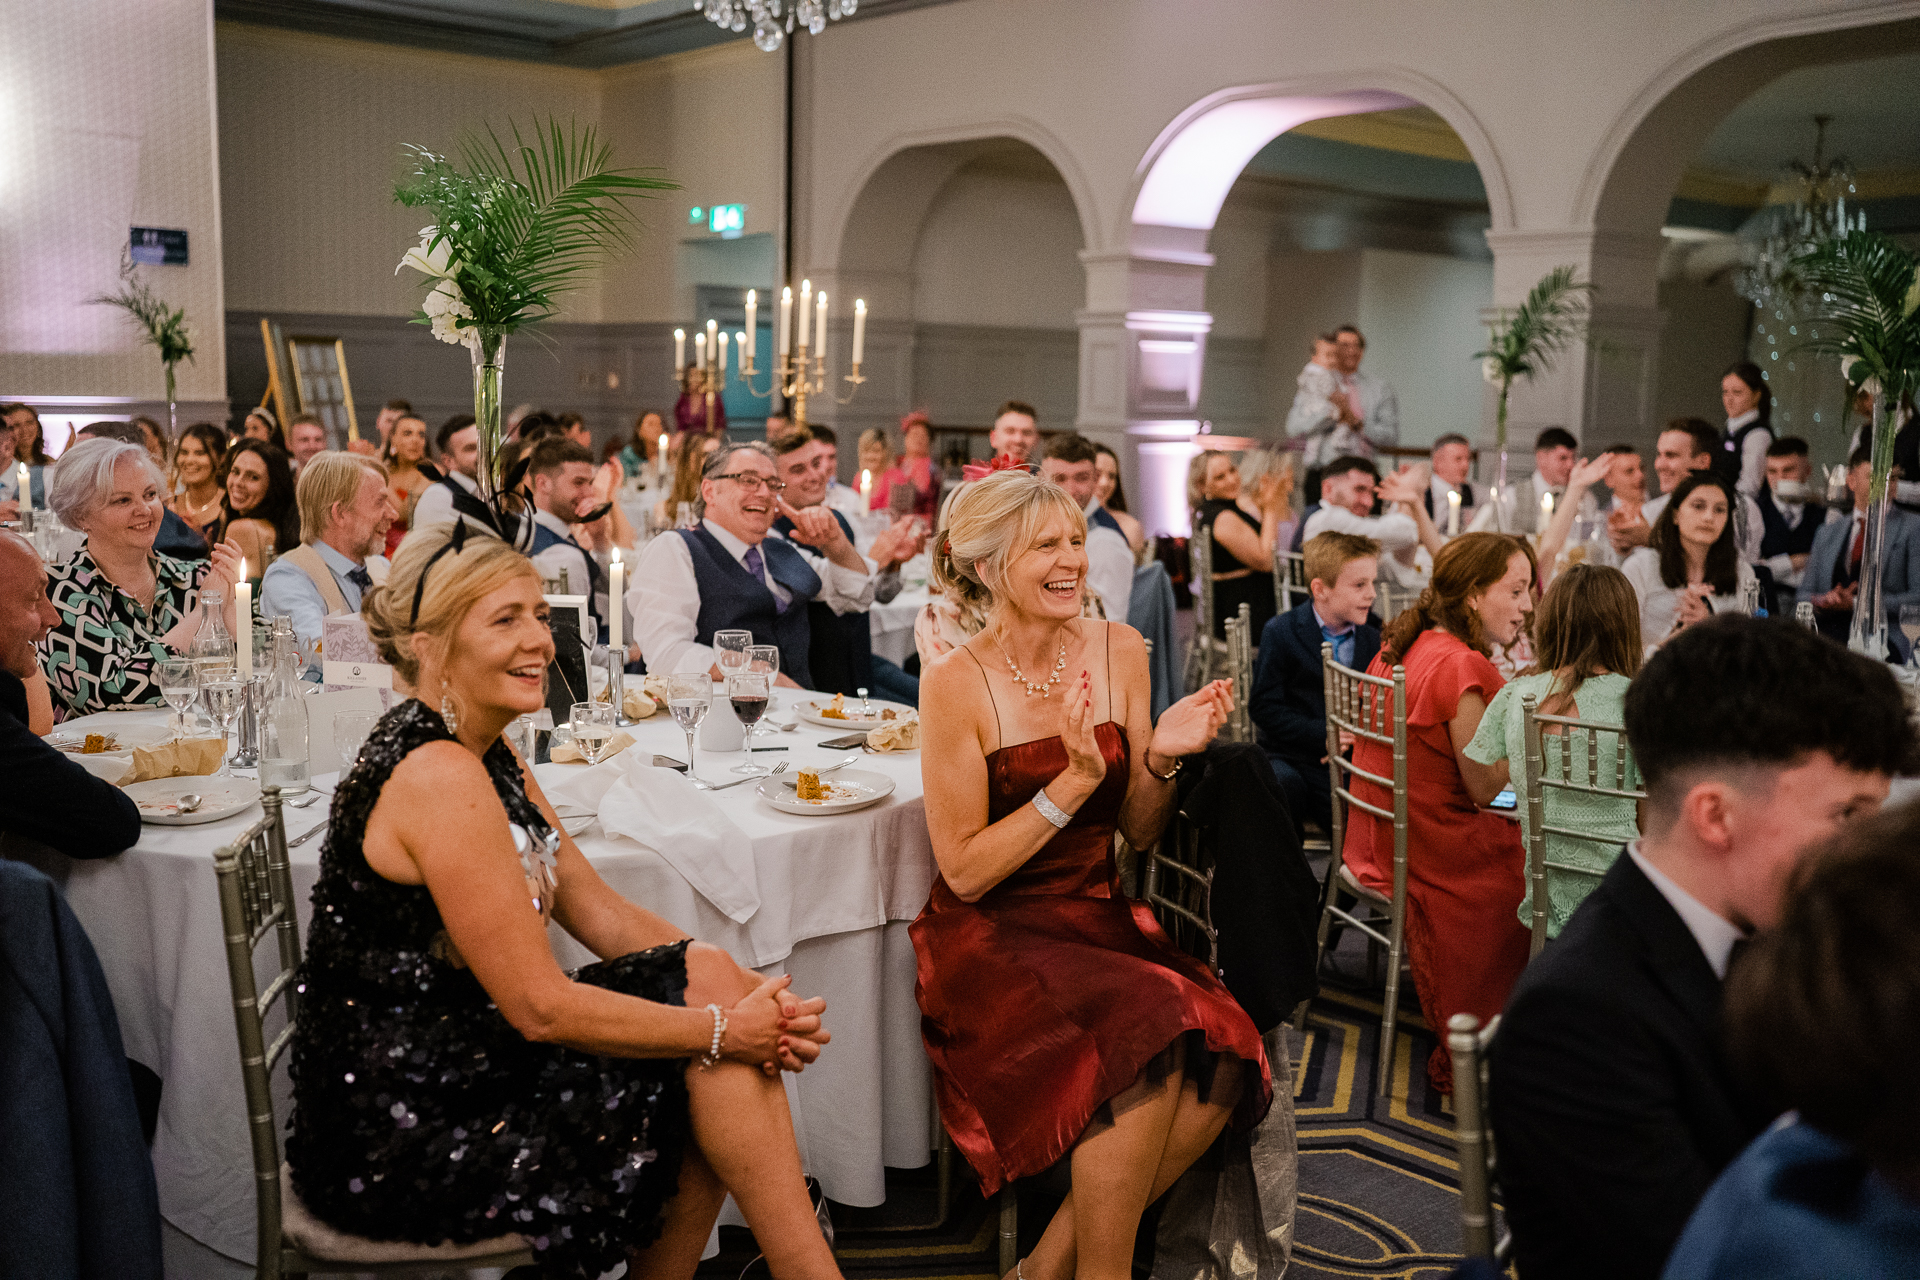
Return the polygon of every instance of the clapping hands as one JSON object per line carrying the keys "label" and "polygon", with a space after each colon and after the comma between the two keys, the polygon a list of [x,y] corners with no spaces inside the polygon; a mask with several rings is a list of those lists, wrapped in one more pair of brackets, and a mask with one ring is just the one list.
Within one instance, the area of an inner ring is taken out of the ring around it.
{"label": "clapping hands", "polygon": [[1232,684],[1225,680],[1215,680],[1168,708],[1161,716],[1149,745],[1149,751],[1169,760],[1203,752],[1224,725],[1233,708]]}
{"label": "clapping hands", "polygon": [[1068,690],[1062,739],[1069,758],[1068,771],[1091,789],[1098,786],[1105,776],[1106,762],[1097,740],[1091,700],[1091,682],[1089,673],[1083,670]]}

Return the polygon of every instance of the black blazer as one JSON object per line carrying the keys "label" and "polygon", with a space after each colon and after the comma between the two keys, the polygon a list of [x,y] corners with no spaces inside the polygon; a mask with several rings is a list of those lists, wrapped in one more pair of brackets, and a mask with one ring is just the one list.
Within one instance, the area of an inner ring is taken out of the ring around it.
{"label": "black blazer", "polygon": [[117,787],[91,773],[29,730],[24,684],[10,672],[0,671],[0,774],[17,800],[0,810],[0,834],[16,834],[48,846],[77,860],[115,855],[139,842],[141,826],[139,812],[133,800]]}
{"label": "black blazer", "polygon": [[[1323,637],[1310,600],[1269,621],[1261,636],[1249,708],[1263,746],[1270,752],[1307,767],[1317,767],[1326,753],[1326,718],[1321,648]],[[1376,625],[1358,624],[1353,665],[1363,671],[1380,649],[1380,630]]]}
{"label": "black blazer", "polygon": [[1691,933],[1661,893],[1623,850],[1603,880],[1516,984],[1492,1047],[1490,1098],[1500,1186],[1514,1240],[1516,1269],[1529,1280],[1656,1280],[1690,1215],[1714,1178],[1772,1119],[1734,1081],[1721,1045],[1721,985]]}

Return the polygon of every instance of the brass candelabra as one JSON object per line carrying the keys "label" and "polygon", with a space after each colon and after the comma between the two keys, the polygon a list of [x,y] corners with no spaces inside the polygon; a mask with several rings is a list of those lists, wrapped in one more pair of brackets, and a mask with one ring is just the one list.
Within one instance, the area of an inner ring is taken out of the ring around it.
{"label": "brass candelabra", "polygon": [[[795,427],[808,425],[808,398],[830,394],[827,346],[828,299],[824,290],[815,296],[809,281],[802,281],[799,302],[799,328],[795,335],[793,289],[782,289],[773,369],[763,371],[758,367],[754,338],[758,306],[756,290],[748,290],[745,299],[746,327],[733,336],[719,329],[717,321],[709,320],[704,333],[695,332],[696,364],[705,376],[706,423],[714,422],[716,400],[727,374],[729,337],[735,350],[738,375],[749,395],[770,400],[777,393],[788,406],[787,418]],[[855,300],[851,372],[840,380],[851,385],[847,397],[832,396],[836,404],[850,404],[865,380],[861,373],[866,315],[864,299]],[[765,391],[755,387],[752,380],[765,371],[770,377]]]}

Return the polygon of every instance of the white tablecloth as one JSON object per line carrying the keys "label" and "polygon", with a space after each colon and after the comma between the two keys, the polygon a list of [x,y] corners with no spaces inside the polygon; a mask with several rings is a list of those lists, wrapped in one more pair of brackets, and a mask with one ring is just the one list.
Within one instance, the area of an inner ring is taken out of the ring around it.
{"label": "white tablecloth", "polygon": [[[584,854],[616,890],[759,970],[794,974],[796,990],[827,996],[834,1043],[803,1076],[785,1076],[806,1168],[842,1203],[873,1206],[884,1199],[883,1166],[919,1167],[930,1157],[930,1083],[913,993],[914,959],[906,928],[928,897],[934,872],[923,806],[918,753],[865,756],[858,766],[891,775],[898,789],[878,806],[833,818],[782,815],[753,795],[754,782],[714,796],[750,838],[762,906],[742,924],[727,919],[657,854],[593,826],[576,838]],[[153,1068],[166,1082],[153,1152],[163,1215],[188,1235],[235,1259],[254,1256],[254,1215],[248,1140],[211,853],[260,816],[257,806],[239,817],[193,827],[144,827],[140,844],[118,857],[73,863],[50,853],[36,859],[57,877],[101,956],[130,1057]],[[685,755],[685,739],[664,713],[631,729],[638,751]],[[290,851],[304,930],[324,836]],[[825,762],[843,755],[813,745],[833,733],[804,727],[777,740],[793,748],[761,759]],[[324,800],[305,809],[286,809],[289,840],[318,825],[328,810]],[[160,713],[113,713],[71,722],[66,727],[163,719]],[[555,950],[567,968],[593,958],[555,928]],[[699,773],[716,781],[739,756],[700,753]],[[584,766],[548,765],[536,771],[543,780]],[[315,785],[331,791],[334,775],[319,775]],[[278,1115],[288,1117],[283,1086]]]}
{"label": "white tablecloth", "polygon": [[873,653],[903,666],[907,658],[915,653],[914,626],[917,616],[930,600],[930,594],[925,585],[903,590],[888,603],[873,605],[869,613]]}

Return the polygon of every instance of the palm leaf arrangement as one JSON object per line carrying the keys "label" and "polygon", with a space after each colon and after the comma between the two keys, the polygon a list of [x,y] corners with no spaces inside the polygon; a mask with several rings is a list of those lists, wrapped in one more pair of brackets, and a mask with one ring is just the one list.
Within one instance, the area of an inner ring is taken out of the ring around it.
{"label": "palm leaf arrangement", "polygon": [[1898,407],[1920,389],[1920,258],[1885,235],[1863,231],[1822,241],[1791,264],[1811,326],[1807,349],[1840,356],[1851,394],[1864,388],[1873,394],[1875,409],[1871,440],[1870,516],[1850,643],[1859,651],[1884,656],[1886,620],[1882,603],[1879,559],[1889,498]]}
{"label": "palm leaf arrangement", "polygon": [[507,137],[490,127],[460,143],[458,162],[417,145],[406,147],[414,171],[394,191],[399,204],[427,210],[434,219],[396,269],[412,267],[433,282],[415,322],[429,325],[442,341],[467,345],[473,356],[476,381],[475,415],[480,427],[483,488],[490,499],[501,487],[500,386],[504,340],[509,334],[558,314],[560,296],[582,286],[591,274],[631,245],[636,224],[629,202],[677,185],[643,172],[611,168],[610,151],[592,128],[536,118],[526,132],[510,122]]}
{"label": "palm leaf arrangement", "polygon": [[119,307],[140,326],[143,339],[157,349],[163,363],[171,429],[177,430],[176,393],[176,366],[182,360],[192,360],[195,354],[182,309],[169,307],[140,276],[129,250],[123,249],[120,271],[121,287],[117,293],[100,295],[88,300],[89,304]]}
{"label": "palm leaf arrangement", "polygon": [[1509,394],[1513,381],[1549,371],[1555,358],[1569,346],[1584,339],[1593,284],[1577,280],[1577,267],[1563,264],[1543,276],[1511,314],[1501,310],[1490,330],[1489,348],[1474,355],[1482,361],[1483,377],[1500,388],[1497,415],[1497,446],[1505,450]]}

